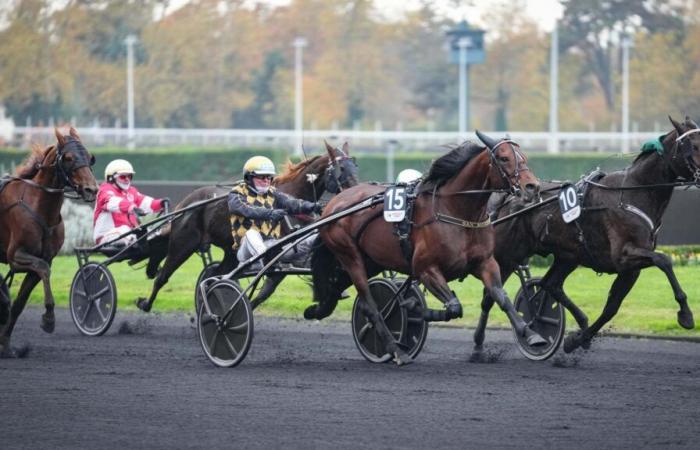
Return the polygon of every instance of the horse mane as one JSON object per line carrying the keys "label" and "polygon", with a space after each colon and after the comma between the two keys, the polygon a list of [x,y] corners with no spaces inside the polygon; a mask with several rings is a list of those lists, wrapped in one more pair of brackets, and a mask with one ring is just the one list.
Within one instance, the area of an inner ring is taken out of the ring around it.
{"label": "horse mane", "polygon": [[53,145],[43,149],[37,144],[33,144],[32,147],[31,152],[19,166],[15,169],[15,175],[23,179],[31,179],[37,174],[39,170],[38,166],[43,162],[46,156],[55,146]]}
{"label": "horse mane", "polygon": [[295,164],[290,161],[286,161],[285,168],[283,173],[275,177],[275,184],[283,184],[291,181],[295,179],[308,167],[314,163],[325,155],[316,155],[310,159],[302,161],[296,164]]}
{"label": "horse mane", "polygon": [[470,141],[466,141],[461,144],[453,148],[446,154],[435,160],[430,167],[424,183],[426,184],[430,183],[438,185],[443,183],[460,172],[464,166],[470,162],[475,157],[484,151],[487,148]]}

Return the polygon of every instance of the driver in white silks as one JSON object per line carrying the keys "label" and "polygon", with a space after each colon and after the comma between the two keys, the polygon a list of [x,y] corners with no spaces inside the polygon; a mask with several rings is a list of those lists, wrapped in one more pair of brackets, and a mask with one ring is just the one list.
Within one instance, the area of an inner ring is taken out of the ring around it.
{"label": "driver in white silks", "polygon": [[[233,250],[237,252],[237,259],[242,262],[263,252],[281,237],[281,222],[287,214],[301,214],[320,213],[322,208],[319,204],[294,198],[275,189],[271,184],[273,178],[276,174],[274,165],[270,159],[262,156],[254,156],[245,163],[243,173],[244,180],[232,188],[228,196],[228,203],[233,241]],[[281,258],[281,262],[303,265],[316,235],[312,234],[307,238],[298,244]]]}

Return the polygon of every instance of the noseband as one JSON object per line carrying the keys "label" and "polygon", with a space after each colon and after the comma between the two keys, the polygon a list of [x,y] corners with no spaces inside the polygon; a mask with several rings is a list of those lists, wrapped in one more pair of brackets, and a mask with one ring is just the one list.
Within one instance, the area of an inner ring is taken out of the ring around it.
{"label": "noseband", "polygon": [[[94,156],[89,157],[86,149],[81,142],[68,136],[68,141],[65,145],[56,147],[56,157],[52,163],[47,165],[39,164],[35,167],[39,170],[48,169],[54,169],[57,177],[60,181],[60,189],[41,187],[48,192],[65,192],[64,187],[68,187],[70,191],[79,192],[79,188],[72,180],[73,173],[80,168],[93,166],[95,162]],[[75,157],[67,168],[64,156],[70,153]]]}
{"label": "noseband", "polygon": [[[489,150],[490,164],[497,168],[503,180],[505,180],[508,185],[511,194],[518,196],[521,196],[520,181],[521,172],[529,171],[530,169],[526,167],[522,170],[520,162],[525,160],[519,150],[519,145],[510,139],[505,139],[498,142],[493,148]],[[513,174],[509,176],[501,163],[496,156],[496,152],[501,144],[510,144],[515,163],[515,168]]]}
{"label": "noseband", "polygon": [[700,167],[695,162],[692,156],[693,150],[693,146],[688,136],[700,132],[700,128],[695,128],[685,132],[675,140],[676,145],[682,150],[684,156],[684,160],[689,171],[692,175],[693,180],[696,184],[700,184]]}
{"label": "noseband", "polygon": [[351,161],[353,165],[356,165],[355,158],[347,156],[341,149],[334,149],[341,155],[331,160],[329,157],[329,164],[326,170],[326,177],[325,190],[332,194],[339,194],[343,189],[343,185],[347,180],[350,175],[346,173],[341,173],[341,165],[345,161]]}

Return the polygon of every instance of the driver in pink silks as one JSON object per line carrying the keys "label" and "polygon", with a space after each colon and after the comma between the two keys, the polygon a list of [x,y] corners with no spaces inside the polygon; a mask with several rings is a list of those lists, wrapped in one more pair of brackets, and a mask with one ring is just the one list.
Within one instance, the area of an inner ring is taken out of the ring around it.
{"label": "driver in pink silks", "polygon": [[[140,193],[135,187],[131,186],[131,181],[135,172],[132,166],[128,161],[121,159],[110,161],[105,170],[105,182],[100,186],[95,205],[93,224],[94,228],[93,235],[96,244],[108,242],[138,226],[137,216],[142,216],[163,210],[169,203],[169,198],[155,199]],[[117,245],[128,245],[134,242],[137,238],[133,233],[113,243]]]}

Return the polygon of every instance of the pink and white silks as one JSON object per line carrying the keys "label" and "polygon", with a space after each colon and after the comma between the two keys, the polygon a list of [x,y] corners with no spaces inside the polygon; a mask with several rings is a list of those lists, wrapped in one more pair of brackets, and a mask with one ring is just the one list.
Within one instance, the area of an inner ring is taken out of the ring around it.
{"label": "pink and white silks", "polygon": [[[95,205],[93,224],[94,228],[93,235],[96,244],[109,241],[130,230],[138,225],[136,214],[133,212],[134,208],[139,208],[148,213],[158,212],[163,208],[162,199],[157,199],[140,193],[133,185],[124,190],[109,182],[104,182],[100,186]],[[123,239],[125,245],[135,241],[136,236],[130,235]]]}

